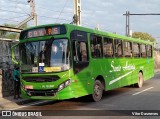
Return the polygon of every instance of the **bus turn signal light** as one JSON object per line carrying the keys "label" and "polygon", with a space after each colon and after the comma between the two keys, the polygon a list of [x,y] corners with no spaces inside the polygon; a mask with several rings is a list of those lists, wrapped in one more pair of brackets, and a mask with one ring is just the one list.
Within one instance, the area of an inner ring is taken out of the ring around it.
{"label": "bus turn signal light", "polygon": [[31,85],[27,85],[26,84],[25,89],[33,89],[33,86]]}

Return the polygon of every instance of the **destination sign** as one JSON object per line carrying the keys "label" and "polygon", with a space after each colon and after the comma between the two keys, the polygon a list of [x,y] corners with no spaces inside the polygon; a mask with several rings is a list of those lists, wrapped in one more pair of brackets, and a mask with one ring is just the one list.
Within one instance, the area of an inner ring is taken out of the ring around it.
{"label": "destination sign", "polygon": [[37,37],[46,36],[52,35],[65,34],[66,32],[66,30],[64,26],[54,26],[50,27],[46,27],[33,29],[24,31],[22,31],[20,36],[20,40],[29,38],[33,38]]}

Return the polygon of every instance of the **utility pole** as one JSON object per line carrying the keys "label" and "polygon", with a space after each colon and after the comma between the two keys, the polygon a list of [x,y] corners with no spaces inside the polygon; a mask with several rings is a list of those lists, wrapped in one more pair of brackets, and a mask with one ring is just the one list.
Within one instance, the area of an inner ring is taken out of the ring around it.
{"label": "utility pole", "polygon": [[131,36],[129,35],[130,33],[130,15],[144,16],[149,15],[160,15],[159,13],[154,13],[140,14],[132,14],[128,11],[126,11],[126,14],[122,14],[126,16],[126,36]]}
{"label": "utility pole", "polygon": [[34,18],[34,25],[37,26],[38,22],[37,15],[35,9],[35,0],[28,0],[28,3],[30,3],[31,11],[31,16],[35,17]]}
{"label": "utility pole", "polygon": [[38,23],[37,20],[37,15],[35,11],[35,0],[29,0],[26,2],[30,3],[31,11],[31,16],[30,16],[21,22],[15,27],[18,28],[19,28],[26,23],[31,20],[34,19],[34,24],[36,27]]}
{"label": "utility pole", "polygon": [[128,11],[125,12],[127,13],[122,15],[126,15],[126,36],[129,36],[130,32],[130,12]]}
{"label": "utility pole", "polygon": [[33,19],[34,19],[34,24],[36,27],[38,23],[37,22],[37,15],[35,11],[35,1],[33,0],[29,0],[26,2],[30,3],[31,11],[31,15],[27,18],[21,22],[14,28],[14,27],[0,26],[0,30],[14,32],[20,33],[23,29],[20,29],[20,27],[29,21]]}
{"label": "utility pole", "polygon": [[73,23],[79,26],[81,25],[81,0],[74,0],[74,10]]}

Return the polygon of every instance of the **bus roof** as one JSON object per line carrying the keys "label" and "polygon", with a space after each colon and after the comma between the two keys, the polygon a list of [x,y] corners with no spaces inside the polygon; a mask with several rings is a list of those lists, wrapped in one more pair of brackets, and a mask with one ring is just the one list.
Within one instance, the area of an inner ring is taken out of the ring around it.
{"label": "bus roof", "polygon": [[63,24],[69,27],[74,27],[74,29],[79,30],[80,30],[91,33],[103,36],[106,37],[104,36],[116,39],[126,40],[136,42],[148,44],[153,45],[153,42],[139,39],[134,38],[121,35],[108,32],[102,31],[97,30],[84,27],[80,26],[78,26],[70,24]]}
{"label": "bus roof", "polygon": [[148,44],[153,45],[153,42],[139,39],[129,37],[121,35],[108,32],[102,31],[97,30],[93,29],[80,26],[78,26],[71,24],[49,24],[45,25],[41,25],[33,27],[28,28],[22,31],[22,32],[24,31],[33,29],[38,28],[53,26],[58,25],[63,25],[67,27],[68,28],[76,30],[84,31],[86,32],[95,34],[100,35],[105,37],[109,37],[111,38],[124,40],[131,41],[135,42]]}

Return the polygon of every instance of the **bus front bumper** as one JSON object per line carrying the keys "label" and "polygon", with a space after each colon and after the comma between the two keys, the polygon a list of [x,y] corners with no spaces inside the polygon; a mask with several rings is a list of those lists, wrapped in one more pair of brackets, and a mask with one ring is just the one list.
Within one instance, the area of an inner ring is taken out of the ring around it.
{"label": "bus front bumper", "polygon": [[74,98],[75,96],[74,97],[74,92],[72,91],[70,86],[66,87],[62,90],[58,91],[57,89],[43,90],[27,90],[21,89],[21,94],[23,98],[34,99],[50,100],[61,100],[65,99]]}

